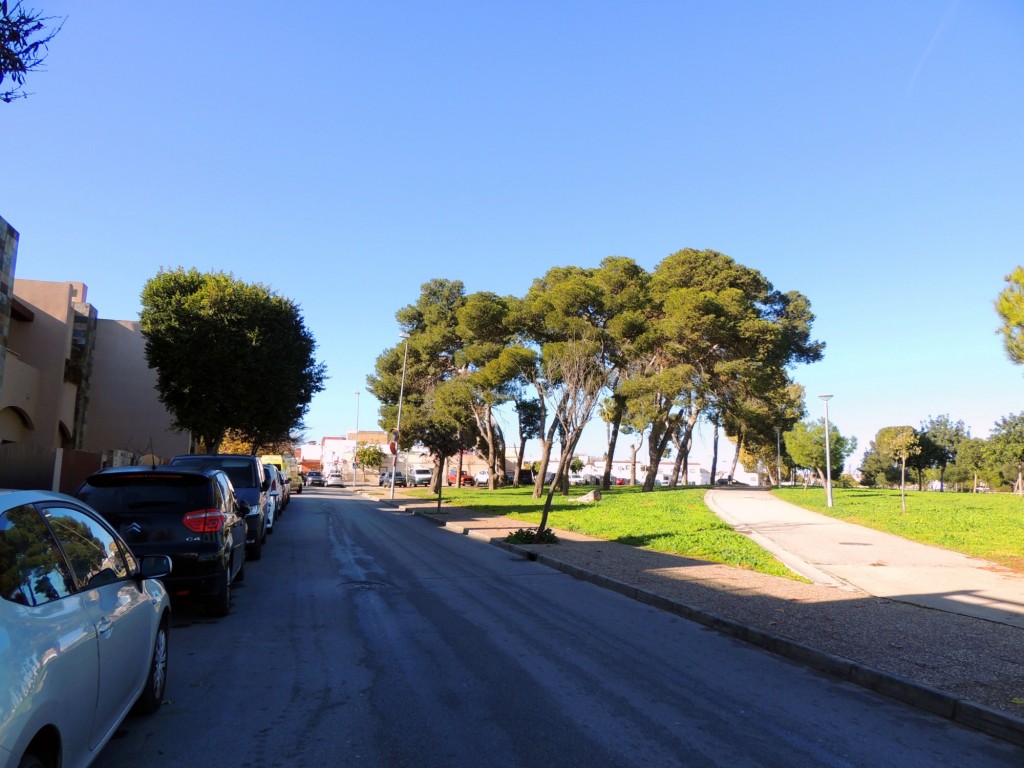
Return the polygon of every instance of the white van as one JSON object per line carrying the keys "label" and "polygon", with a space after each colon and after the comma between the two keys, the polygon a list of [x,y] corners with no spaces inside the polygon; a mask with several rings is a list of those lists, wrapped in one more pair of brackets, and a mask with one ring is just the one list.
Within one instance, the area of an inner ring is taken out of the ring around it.
{"label": "white van", "polygon": [[431,482],[433,473],[432,469],[424,467],[415,467],[409,469],[407,477],[408,482],[411,487],[421,486],[429,486]]}

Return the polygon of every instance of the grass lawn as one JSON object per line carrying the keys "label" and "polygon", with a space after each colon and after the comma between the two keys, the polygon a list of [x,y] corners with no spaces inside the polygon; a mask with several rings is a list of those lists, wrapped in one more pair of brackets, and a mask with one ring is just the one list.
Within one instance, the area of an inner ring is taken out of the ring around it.
{"label": "grass lawn", "polygon": [[824,489],[794,487],[774,490],[775,496],[810,510],[913,540],[982,558],[1024,572],[1024,500],[1015,495],[989,493],[977,494],[906,491],[906,512],[902,513],[899,490],[834,488],[834,505],[831,510],[827,508]]}
{"label": "grass lawn", "polygon": [[[599,504],[578,504],[556,494],[548,520],[549,527],[593,536],[629,545],[716,562],[778,576],[800,579],[764,550],[720,520],[702,502],[707,488],[657,489],[649,493],[640,493],[639,487],[617,487],[603,493]],[[506,488],[494,490],[471,488],[444,488],[443,498],[453,504],[479,512],[519,519],[535,526],[539,525],[544,500],[531,498],[532,488]],[[433,497],[428,491],[408,489],[405,495],[423,498]],[[575,487],[570,490],[570,497],[581,496],[593,487]]]}

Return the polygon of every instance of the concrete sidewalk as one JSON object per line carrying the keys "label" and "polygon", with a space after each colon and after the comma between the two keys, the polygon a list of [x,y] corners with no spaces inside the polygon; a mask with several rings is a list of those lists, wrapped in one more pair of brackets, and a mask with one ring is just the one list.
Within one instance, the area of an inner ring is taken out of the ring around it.
{"label": "concrete sidewalk", "polygon": [[705,502],[719,517],[766,549],[794,571],[818,584],[858,590],[876,596],[1024,628],[1024,575],[991,562],[915,542],[811,512],[781,500],[769,492],[752,489],[713,489],[706,494]]}

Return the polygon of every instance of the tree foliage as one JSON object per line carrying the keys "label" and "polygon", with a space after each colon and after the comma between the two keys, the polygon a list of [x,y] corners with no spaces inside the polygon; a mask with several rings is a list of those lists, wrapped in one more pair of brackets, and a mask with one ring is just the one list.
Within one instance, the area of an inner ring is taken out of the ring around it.
{"label": "tree foliage", "polygon": [[[826,480],[825,431],[824,418],[816,421],[802,421],[797,423],[792,430],[784,435],[786,449],[796,466],[814,469],[823,485]],[[857,441],[855,437],[843,437],[834,423],[829,423],[829,454],[831,461],[830,473],[834,477],[840,477],[846,459],[856,450]]]}
{"label": "tree foliage", "polygon": [[874,445],[880,454],[891,461],[899,464],[901,472],[900,477],[901,505],[904,512],[906,508],[905,495],[905,477],[907,462],[911,457],[919,455],[922,451],[918,434],[914,428],[909,426],[893,426],[880,429],[876,435]]}
{"label": "tree foliage", "polygon": [[1024,412],[1004,417],[997,422],[988,441],[991,458],[1012,465],[1016,473],[1016,480],[1014,484],[1014,490],[1024,497]]}
{"label": "tree foliage", "polygon": [[1004,278],[1007,285],[997,298],[995,302],[995,308],[1003,322],[998,332],[1003,336],[1004,346],[1008,356],[1015,363],[1024,365],[1024,267],[1019,266]]}
{"label": "tree foliage", "polygon": [[41,69],[47,54],[49,44],[60,30],[63,20],[56,17],[43,16],[37,11],[25,9],[20,1],[0,0],[0,101],[7,103],[27,95],[23,90],[26,73]]}
{"label": "tree foliage", "polygon": [[233,430],[256,447],[290,439],[300,427],[313,395],[324,389],[326,367],[314,359],[315,341],[305,326],[297,305],[260,284],[247,284],[223,272],[206,273],[181,268],[160,272],[146,283],[142,292],[141,324],[148,364],[156,371],[158,395],[173,417],[176,427],[190,432],[206,450],[216,451],[228,430]]}

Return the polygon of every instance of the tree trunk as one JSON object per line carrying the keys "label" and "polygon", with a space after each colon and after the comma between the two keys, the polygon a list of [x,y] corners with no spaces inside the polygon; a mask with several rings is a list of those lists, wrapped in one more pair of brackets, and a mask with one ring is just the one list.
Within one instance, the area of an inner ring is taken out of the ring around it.
{"label": "tree trunk", "polygon": [[711,482],[712,486],[716,485],[716,479],[718,455],[718,440],[719,426],[718,419],[717,416],[714,420],[713,439],[713,448],[711,468]]}
{"label": "tree trunk", "polygon": [[901,460],[901,481],[900,485],[901,497],[901,512],[906,512],[905,491],[905,460]]}
{"label": "tree trunk", "polygon": [[[673,443],[676,449],[676,456],[671,476],[670,483],[670,487],[676,487],[679,483],[680,474],[684,463],[686,459],[686,455],[683,450],[683,443],[678,429],[673,435]],[[684,485],[686,484],[684,476]]]}
{"label": "tree trunk", "polygon": [[738,465],[739,456],[743,446],[745,433],[743,430],[738,433],[736,448],[731,467],[729,476],[730,480],[735,478],[736,469]]}
{"label": "tree trunk", "polygon": [[622,409],[618,408],[609,429],[609,436],[607,448],[607,460],[601,484],[602,489],[606,491],[610,489],[612,465],[620,429],[622,416]]}

